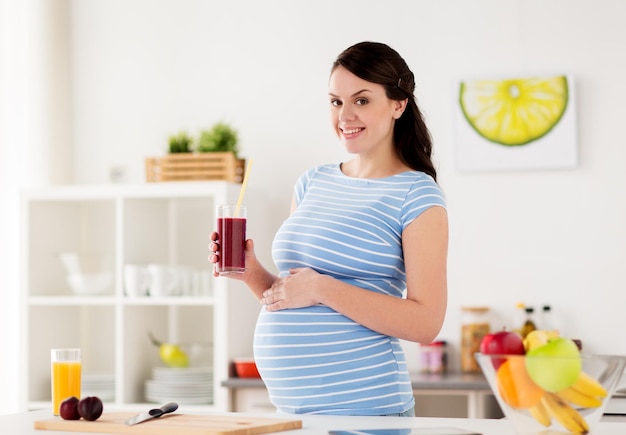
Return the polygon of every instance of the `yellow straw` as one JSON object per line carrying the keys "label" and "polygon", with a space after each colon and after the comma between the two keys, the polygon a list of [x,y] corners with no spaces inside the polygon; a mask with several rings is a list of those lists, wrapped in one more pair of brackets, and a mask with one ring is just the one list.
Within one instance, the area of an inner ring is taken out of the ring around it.
{"label": "yellow straw", "polygon": [[234,216],[237,217],[239,214],[240,207],[243,201],[244,196],[251,167],[252,167],[253,159],[249,159],[248,163],[247,164],[246,169],[243,180],[235,210]]}

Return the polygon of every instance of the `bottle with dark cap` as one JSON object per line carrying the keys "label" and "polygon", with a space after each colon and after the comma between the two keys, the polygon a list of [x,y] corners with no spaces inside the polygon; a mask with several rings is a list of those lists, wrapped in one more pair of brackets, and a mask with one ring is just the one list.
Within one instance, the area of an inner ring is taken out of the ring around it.
{"label": "bottle with dark cap", "polygon": [[534,307],[526,307],[525,309],[526,317],[525,321],[522,327],[521,332],[522,338],[524,338],[532,331],[537,329],[537,327],[534,318]]}

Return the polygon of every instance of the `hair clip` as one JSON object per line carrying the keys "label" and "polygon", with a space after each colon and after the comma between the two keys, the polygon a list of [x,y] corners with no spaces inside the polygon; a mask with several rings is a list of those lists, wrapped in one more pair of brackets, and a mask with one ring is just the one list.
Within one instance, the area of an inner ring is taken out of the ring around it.
{"label": "hair clip", "polygon": [[401,84],[401,78],[398,79],[397,87],[399,88]]}

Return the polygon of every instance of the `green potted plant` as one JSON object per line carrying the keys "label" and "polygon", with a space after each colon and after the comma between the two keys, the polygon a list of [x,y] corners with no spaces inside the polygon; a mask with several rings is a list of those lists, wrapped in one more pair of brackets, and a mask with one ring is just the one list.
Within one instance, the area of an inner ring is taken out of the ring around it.
{"label": "green potted plant", "polygon": [[[210,129],[201,131],[196,141],[187,132],[183,131],[169,137],[169,155],[163,156],[146,158],[146,175],[147,181],[184,181],[219,180],[242,183],[245,164],[245,159],[238,158],[238,132],[231,126],[223,122],[218,122]],[[195,149],[191,147],[195,144]]]}
{"label": "green potted plant", "polygon": [[192,150],[193,139],[188,133],[184,131],[180,131],[178,134],[170,135],[168,141],[168,147],[169,153],[173,154],[178,153],[190,153]]}
{"label": "green potted plant", "polygon": [[228,124],[223,122],[217,122],[210,130],[201,130],[198,140],[196,151],[201,153],[210,152],[232,152],[237,158],[238,152],[238,132]]}

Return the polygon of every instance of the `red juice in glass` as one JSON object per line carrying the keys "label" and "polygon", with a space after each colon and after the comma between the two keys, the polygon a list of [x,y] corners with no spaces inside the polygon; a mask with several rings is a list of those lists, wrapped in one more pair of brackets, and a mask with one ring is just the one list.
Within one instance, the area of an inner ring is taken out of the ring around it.
{"label": "red juice in glass", "polygon": [[235,205],[222,205],[218,207],[217,220],[217,230],[219,238],[220,248],[219,260],[217,264],[217,272],[222,275],[236,273],[243,273],[245,270],[245,251],[246,229],[247,218],[246,217],[246,208],[243,206],[238,207]]}

